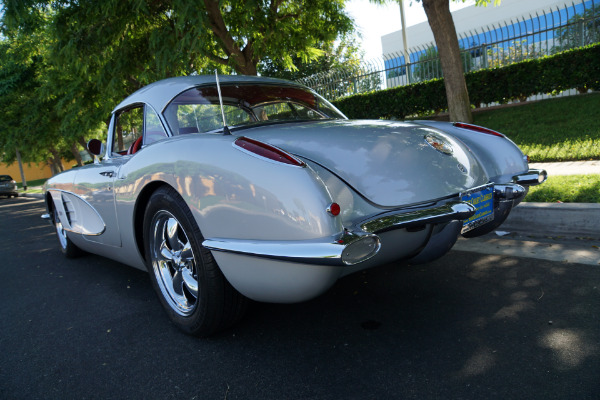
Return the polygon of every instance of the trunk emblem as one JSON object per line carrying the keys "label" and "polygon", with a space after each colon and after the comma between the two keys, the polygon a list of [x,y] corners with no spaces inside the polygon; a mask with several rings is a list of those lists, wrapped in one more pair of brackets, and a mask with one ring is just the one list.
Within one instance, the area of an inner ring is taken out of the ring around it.
{"label": "trunk emblem", "polygon": [[453,149],[450,143],[445,139],[440,136],[429,133],[424,137],[426,142],[432,147],[436,150],[444,154],[449,155],[453,154]]}
{"label": "trunk emblem", "polygon": [[465,166],[463,164],[459,163],[460,164],[457,164],[458,169],[464,174],[467,174],[467,170]]}

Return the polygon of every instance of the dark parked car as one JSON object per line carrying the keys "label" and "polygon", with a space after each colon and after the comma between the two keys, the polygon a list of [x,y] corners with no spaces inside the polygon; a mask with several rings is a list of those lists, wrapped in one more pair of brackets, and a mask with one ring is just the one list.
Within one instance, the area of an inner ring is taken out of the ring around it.
{"label": "dark parked car", "polygon": [[17,185],[15,180],[13,180],[11,176],[7,175],[0,175],[0,196],[7,196],[9,199],[11,196],[18,197]]}

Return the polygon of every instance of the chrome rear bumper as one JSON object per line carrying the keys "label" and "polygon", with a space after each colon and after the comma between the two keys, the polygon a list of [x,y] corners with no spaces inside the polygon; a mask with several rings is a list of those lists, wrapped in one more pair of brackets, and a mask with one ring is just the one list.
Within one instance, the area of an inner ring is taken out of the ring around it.
{"label": "chrome rear bumper", "polygon": [[[415,228],[427,225],[436,225],[445,224],[455,221],[465,221],[477,213],[477,208],[468,202],[455,200],[437,206],[415,210],[396,210],[381,214],[361,222],[355,227],[332,237],[309,240],[290,241],[237,239],[221,238],[208,238],[203,242],[203,246],[212,251],[230,253],[254,257],[258,257],[295,263],[336,266],[352,265],[360,263],[369,259],[378,253],[380,248],[380,240],[377,235],[391,230]],[[494,185],[495,208],[505,204],[511,208],[514,201],[520,201],[527,193],[527,189],[518,184],[510,183]]]}
{"label": "chrome rear bumper", "polygon": [[409,212],[399,213],[395,211],[388,214],[378,216],[362,223],[360,226],[363,231],[370,233],[380,233],[394,229],[405,228],[428,224],[436,224],[448,222],[455,220],[464,220],[469,218],[476,213],[476,207],[466,202],[454,201],[437,207]]}
{"label": "chrome rear bumper", "polygon": [[346,231],[337,238],[325,238],[313,240],[292,241],[231,239],[219,238],[205,239],[202,245],[212,251],[225,252],[297,263],[336,266],[353,265],[367,260],[377,254],[380,248],[379,236],[366,233],[354,233]]}
{"label": "chrome rear bumper", "polygon": [[476,208],[467,202],[453,201],[437,207],[406,212],[394,211],[360,223],[360,230],[346,231],[335,237],[301,241],[254,240],[219,238],[209,238],[204,240],[203,246],[212,251],[223,252],[297,263],[336,266],[352,265],[360,263],[369,259],[377,254],[380,248],[380,240],[376,234],[391,230],[467,219],[476,213]]}

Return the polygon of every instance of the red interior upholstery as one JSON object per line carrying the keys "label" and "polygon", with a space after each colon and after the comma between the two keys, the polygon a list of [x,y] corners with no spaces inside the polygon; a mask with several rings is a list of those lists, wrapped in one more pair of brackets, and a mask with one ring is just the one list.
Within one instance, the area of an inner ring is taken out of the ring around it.
{"label": "red interior upholstery", "polygon": [[127,151],[127,154],[133,154],[138,151],[141,147],[142,143],[142,137],[140,136],[139,138],[134,141]]}

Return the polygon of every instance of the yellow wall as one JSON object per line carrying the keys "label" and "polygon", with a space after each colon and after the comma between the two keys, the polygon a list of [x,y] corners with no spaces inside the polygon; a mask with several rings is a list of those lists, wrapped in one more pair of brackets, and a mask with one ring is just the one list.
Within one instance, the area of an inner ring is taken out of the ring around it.
{"label": "yellow wall", "polygon": [[[25,177],[27,182],[40,179],[46,179],[51,177],[52,175],[50,167],[46,163],[33,164],[23,163],[23,169]],[[10,175],[13,179],[19,183],[22,183],[19,167],[17,162],[15,162],[10,165],[4,163],[0,163],[0,175]]]}

